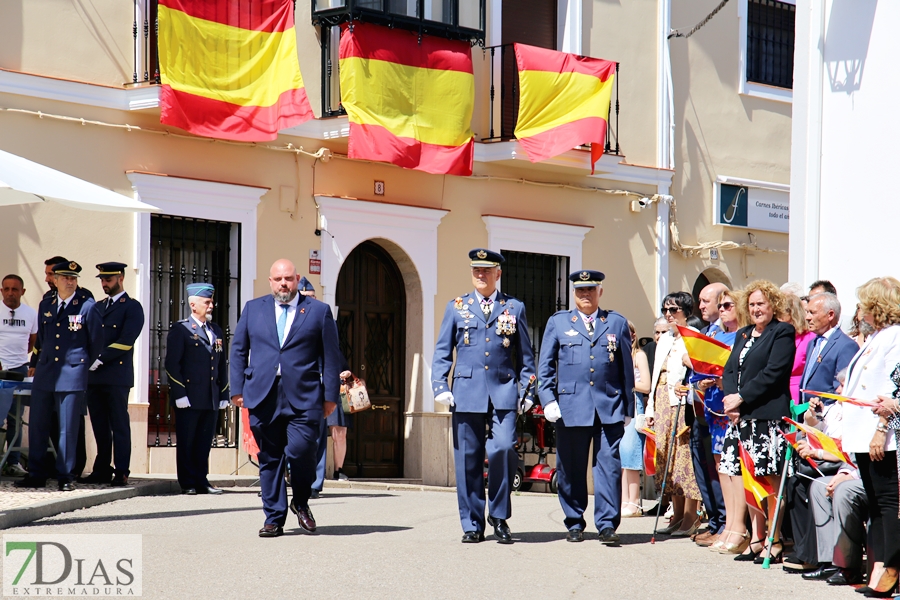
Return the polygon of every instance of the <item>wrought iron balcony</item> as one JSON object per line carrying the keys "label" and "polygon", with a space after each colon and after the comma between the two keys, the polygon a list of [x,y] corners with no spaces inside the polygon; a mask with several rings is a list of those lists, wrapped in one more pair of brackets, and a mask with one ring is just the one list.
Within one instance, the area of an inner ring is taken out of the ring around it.
{"label": "wrought iron balcony", "polygon": [[158,0],[134,0],[132,31],[134,42],[134,66],[131,85],[150,84],[160,84],[158,46]]}
{"label": "wrought iron balcony", "polygon": [[485,8],[486,0],[311,0],[313,25],[328,27],[355,20],[412,30],[419,33],[454,39],[461,39],[483,43],[485,27]]}

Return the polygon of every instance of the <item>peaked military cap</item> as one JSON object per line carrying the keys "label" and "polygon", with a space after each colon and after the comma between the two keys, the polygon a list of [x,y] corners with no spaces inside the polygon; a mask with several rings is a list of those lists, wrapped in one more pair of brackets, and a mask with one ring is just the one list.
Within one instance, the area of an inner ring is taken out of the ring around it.
{"label": "peaked military cap", "polygon": [[207,298],[212,298],[214,293],[214,287],[212,284],[205,282],[197,282],[186,285],[186,289],[189,296],[193,296]]}
{"label": "peaked military cap", "polygon": [[606,276],[601,272],[592,270],[582,270],[580,271],[574,272],[569,275],[569,280],[573,282],[573,287],[576,288],[594,286],[599,286]]}
{"label": "peaked military cap", "polygon": [[315,289],[312,283],[304,276],[299,279],[298,286],[299,291],[307,291],[314,292]]}
{"label": "peaked military cap", "polygon": [[496,267],[506,261],[500,253],[482,248],[477,248],[470,251],[468,255],[471,260],[470,266],[475,267]]}
{"label": "peaked military cap", "polygon": [[117,275],[124,275],[125,269],[128,266],[124,263],[118,262],[108,262],[95,265],[99,272],[96,277],[105,277]]}
{"label": "peaked military cap", "polygon": [[80,277],[80,273],[82,268],[79,264],[73,261],[66,262],[63,262],[53,265],[51,269],[55,275],[60,275],[74,277]]}

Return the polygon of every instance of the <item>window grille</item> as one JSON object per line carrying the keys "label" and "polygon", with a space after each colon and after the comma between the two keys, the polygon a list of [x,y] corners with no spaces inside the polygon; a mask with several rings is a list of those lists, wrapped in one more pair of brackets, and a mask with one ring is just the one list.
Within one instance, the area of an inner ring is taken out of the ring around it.
{"label": "window grille", "polygon": [[792,89],[796,7],[792,4],[771,0],[748,0],[747,41],[747,81],[784,88]]}

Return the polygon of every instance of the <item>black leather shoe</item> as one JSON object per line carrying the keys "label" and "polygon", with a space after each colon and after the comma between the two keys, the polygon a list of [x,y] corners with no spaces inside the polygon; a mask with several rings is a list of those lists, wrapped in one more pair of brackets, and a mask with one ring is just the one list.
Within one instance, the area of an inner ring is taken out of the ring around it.
{"label": "black leather shoe", "polygon": [[483,532],[477,531],[471,531],[469,532],[465,532],[461,539],[462,543],[478,543],[484,541],[485,538]]}
{"label": "black leather shoe", "polygon": [[44,479],[35,478],[27,475],[24,479],[14,482],[14,487],[21,488],[44,488],[46,485],[46,480]]}
{"label": "black leather shoe", "polygon": [[271,538],[278,537],[283,535],[283,527],[273,524],[265,524],[264,527],[259,530],[259,537],[266,538]]}
{"label": "black leather shoe", "polygon": [[606,545],[614,545],[620,543],[620,538],[617,534],[614,528],[608,527],[600,531],[599,538],[600,542]]}
{"label": "black leather shoe", "polygon": [[116,475],[110,483],[110,487],[124,487],[128,485],[128,477],[123,475]]}
{"label": "black leather shoe", "polygon": [[495,519],[492,517],[488,517],[488,523],[494,527],[494,534],[500,544],[514,544],[509,527],[505,519]]}
{"label": "black leather shoe", "polygon": [[58,490],[66,492],[74,491],[76,488],[74,482],[58,482]]}
{"label": "black leather shoe", "polygon": [[197,489],[195,488],[182,488],[182,489],[181,493],[187,495],[197,495]]}
{"label": "black leather shoe", "polygon": [[109,484],[113,478],[112,474],[105,474],[98,472],[92,472],[91,474],[85,477],[77,477],[76,482],[84,484],[97,484],[104,485]]}
{"label": "black leather shoe", "polygon": [[571,530],[567,532],[566,539],[567,542],[583,542],[584,540],[583,530],[579,529],[574,529],[576,530]]}
{"label": "black leather shoe", "polygon": [[834,567],[830,563],[826,564],[820,564],[816,570],[801,575],[804,580],[826,580],[839,572],[839,567]]}
{"label": "black leather shoe", "polygon": [[223,494],[223,490],[219,488],[214,487],[210,485],[211,486],[203,486],[196,488],[196,493],[201,494],[218,495]]}
{"label": "black leather shoe", "polygon": [[828,578],[826,581],[829,585],[855,585],[862,582],[862,575],[859,570],[851,569],[840,569],[837,573]]}
{"label": "black leather shoe", "polygon": [[310,495],[310,499],[319,499],[321,494],[321,490],[312,489]]}
{"label": "black leather shoe", "polygon": [[308,506],[300,506],[293,498],[288,508],[298,517],[299,526],[305,530],[311,532],[315,532],[317,526],[314,518]]}

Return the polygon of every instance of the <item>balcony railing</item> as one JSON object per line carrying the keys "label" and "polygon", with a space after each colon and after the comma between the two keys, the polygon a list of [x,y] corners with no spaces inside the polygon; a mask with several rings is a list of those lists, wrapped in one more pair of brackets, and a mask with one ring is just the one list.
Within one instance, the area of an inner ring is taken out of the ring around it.
{"label": "balcony railing", "polygon": [[158,46],[158,0],[134,0],[132,31],[134,42],[134,66],[131,84],[160,84]]}
{"label": "balcony railing", "polygon": [[[489,120],[489,136],[482,137],[480,141],[487,142],[509,141],[515,139],[514,131],[517,123],[519,106],[519,85],[518,70],[513,45],[512,43],[484,48],[485,59],[490,61],[490,84],[489,99],[490,103]],[[618,127],[620,108],[619,96],[620,66],[617,62],[614,88],[611,95],[609,116],[607,120],[607,133],[604,152],[608,154],[621,155]]]}
{"label": "balcony railing", "polygon": [[312,20],[314,25],[326,27],[338,25],[345,22],[356,20],[417,31],[420,35],[426,34],[453,39],[483,42],[485,29],[486,0],[311,0]]}

